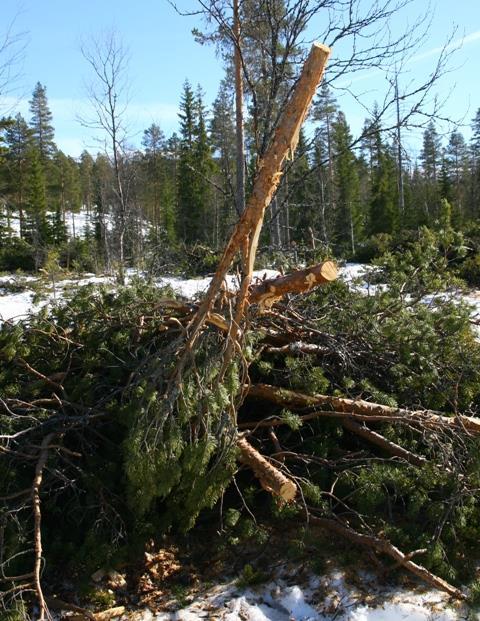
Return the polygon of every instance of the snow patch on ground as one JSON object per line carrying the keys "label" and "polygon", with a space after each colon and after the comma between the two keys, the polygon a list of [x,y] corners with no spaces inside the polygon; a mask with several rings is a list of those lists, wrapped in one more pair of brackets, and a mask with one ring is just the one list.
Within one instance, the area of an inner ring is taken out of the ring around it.
{"label": "snow patch on ground", "polygon": [[[36,312],[45,306],[61,302],[67,291],[91,284],[115,285],[115,278],[105,275],[97,276],[93,274],[85,274],[80,278],[69,278],[61,280],[55,283],[55,296],[52,283],[44,284],[45,296],[40,302],[34,304],[33,300],[35,292],[30,288],[35,282],[42,283],[41,279],[37,277],[12,274],[0,277],[0,322],[10,320],[15,321],[26,318],[30,313]],[[160,287],[170,286],[175,293],[191,299],[206,292],[211,281],[211,277],[184,279],[177,277],[164,276],[157,279],[156,284]],[[275,270],[258,270],[253,273],[253,282],[276,277],[280,273]],[[238,288],[238,277],[234,275],[226,275],[225,284],[227,289],[233,291]],[[126,284],[134,277],[142,277],[144,273],[129,268],[126,272]],[[2,286],[15,285],[24,286],[24,290],[18,293],[10,292],[8,288]]]}
{"label": "snow patch on ground", "polygon": [[[181,609],[154,614],[148,610],[134,612],[134,621],[197,621],[205,619],[214,619],[218,621],[328,621],[334,620],[341,621],[457,621],[465,619],[468,611],[463,607],[455,606],[448,601],[448,596],[436,591],[390,590],[379,587],[374,576],[364,576],[363,585],[348,585],[341,571],[322,577],[312,576],[299,580],[300,584],[290,584],[296,577],[292,571],[289,576],[284,573],[263,587],[238,589],[232,582],[217,586],[199,595],[187,606]],[[480,619],[470,613],[470,619]]]}

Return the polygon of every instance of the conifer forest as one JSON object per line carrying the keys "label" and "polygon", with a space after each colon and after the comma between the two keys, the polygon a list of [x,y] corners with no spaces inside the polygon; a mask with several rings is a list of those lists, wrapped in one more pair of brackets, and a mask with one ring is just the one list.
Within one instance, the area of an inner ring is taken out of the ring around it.
{"label": "conifer forest", "polygon": [[[443,89],[455,80],[448,32],[425,77],[414,79],[402,71],[428,36],[429,12],[408,29],[396,27],[412,0],[195,0],[189,12],[165,1],[164,9],[196,21],[192,36],[198,46],[213,47],[224,75],[212,104],[193,75],[178,94],[178,129],[166,134],[158,117],[135,136],[128,131],[128,54],[120,31],[85,39],[77,48],[87,75],[88,108],[77,116],[85,135],[95,135],[95,146],[74,157],[58,148],[47,82],[33,85],[26,115],[13,106],[0,117],[0,619],[150,620],[197,619],[254,620],[397,619],[394,615],[368,617],[370,591],[362,596],[362,617],[320,581],[336,571],[354,584],[368,574],[381,589],[427,590],[446,603],[441,615],[411,619],[477,619],[480,596],[480,107],[465,120],[450,118],[442,107]],[[8,29],[0,46],[0,102],[11,86],[23,37]],[[360,71],[378,71],[384,90],[372,102],[353,81]],[[263,594],[255,609],[251,594],[274,580],[281,566],[289,598]],[[239,592],[218,602],[204,594],[226,579]],[[362,125],[344,106],[346,91],[361,103]],[[292,590],[301,576],[311,581],[309,604]]]}

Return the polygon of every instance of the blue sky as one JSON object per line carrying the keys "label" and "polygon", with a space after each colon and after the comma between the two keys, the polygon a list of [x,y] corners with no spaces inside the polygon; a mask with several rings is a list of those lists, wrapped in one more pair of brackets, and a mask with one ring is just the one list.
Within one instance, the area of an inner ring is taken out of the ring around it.
{"label": "blue sky", "polygon": [[[222,66],[212,47],[197,45],[191,34],[191,28],[201,25],[198,18],[178,16],[166,0],[81,0],[1,0],[3,32],[14,18],[13,31],[26,33],[22,75],[7,98],[0,99],[1,112],[20,110],[28,119],[28,100],[37,80],[45,85],[54,120],[57,143],[62,150],[76,156],[85,148],[95,148],[90,131],[79,124],[76,118],[78,113],[85,112],[85,82],[88,78],[88,68],[79,50],[81,40],[113,28],[120,34],[129,50],[130,57],[129,72],[132,83],[129,110],[132,143],[139,144],[143,130],[153,122],[158,122],[167,135],[177,129],[177,109],[183,82],[187,77],[193,84],[200,83],[205,91],[207,104],[215,98],[222,75]],[[463,47],[455,52],[452,62],[453,72],[444,77],[438,88],[439,97],[452,91],[444,111],[445,116],[457,119],[464,118],[467,126],[480,104],[480,81],[477,76],[480,54],[480,0],[457,0],[454,4],[446,0],[433,0],[430,4],[433,20],[426,39],[407,66],[408,74],[403,80],[420,80],[432,70],[438,52],[456,25],[455,48],[464,39]],[[385,81],[380,72],[370,71],[355,76],[348,81],[369,108],[376,99],[381,99]],[[430,9],[427,0],[416,1],[392,23],[392,29],[401,29],[416,20],[421,13]],[[359,131],[366,114],[349,96],[339,100],[354,133]],[[409,137],[413,150],[418,149],[418,131]],[[196,8],[195,0],[182,0],[181,8]],[[308,34],[313,38],[316,34],[313,27]],[[341,48],[333,51],[341,55]]]}

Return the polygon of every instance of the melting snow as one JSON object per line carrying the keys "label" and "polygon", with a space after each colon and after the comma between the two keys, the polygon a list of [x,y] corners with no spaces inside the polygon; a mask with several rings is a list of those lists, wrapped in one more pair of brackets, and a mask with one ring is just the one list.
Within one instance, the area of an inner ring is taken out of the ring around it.
{"label": "melting snow", "polygon": [[[462,607],[450,603],[447,596],[436,591],[419,592],[411,590],[400,590],[394,591],[378,587],[373,576],[368,577],[360,589],[347,584],[342,573],[338,572],[324,577],[310,577],[306,585],[286,585],[286,574],[265,586],[254,589],[237,589],[233,583],[216,586],[204,593],[200,594],[187,606],[179,610],[154,614],[148,610],[134,612],[135,621],[199,621],[205,619],[215,619],[219,621],[330,621],[334,619],[339,621],[457,621],[467,618],[476,620],[480,617]],[[379,599],[377,604],[365,604],[366,599]],[[295,579],[295,573],[291,573],[288,583]]]}

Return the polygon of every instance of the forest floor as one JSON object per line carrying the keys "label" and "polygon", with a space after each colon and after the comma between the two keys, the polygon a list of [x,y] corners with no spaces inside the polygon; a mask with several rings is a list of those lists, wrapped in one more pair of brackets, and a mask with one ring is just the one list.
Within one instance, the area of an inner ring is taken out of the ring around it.
{"label": "forest floor", "polygon": [[[101,284],[115,287],[115,279],[111,276],[88,273],[76,275],[66,274],[56,278],[55,283],[43,276],[39,277],[17,273],[0,275],[0,321],[24,319],[29,313],[36,312],[45,306],[61,303],[68,293],[88,284]],[[193,298],[205,292],[210,282],[210,277],[184,278],[172,276],[157,277],[155,281],[159,287],[170,286],[175,293],[186,298]],[[346,263],[340,270],[340,277],[357,290],[362,291],[367,295],[373,295],[385,285],[376,283],[371,285],[368,276],[373,267],[360,263]],[[427,305],[439,297],[461,300],[471,306],[472,323],[480,325],[480,290],[472,290],[467,293],[452,290],[450,291],[426,296],[424,300]],[[254,272],[254,281],[277,277],[279,271],[270,269],[262,269]],[[126,272],[126,284],[133,278],[145,276],[141,271],[129,268]],[[230,274],[226,285],[231,289],[236,289],[237,277]]]}

